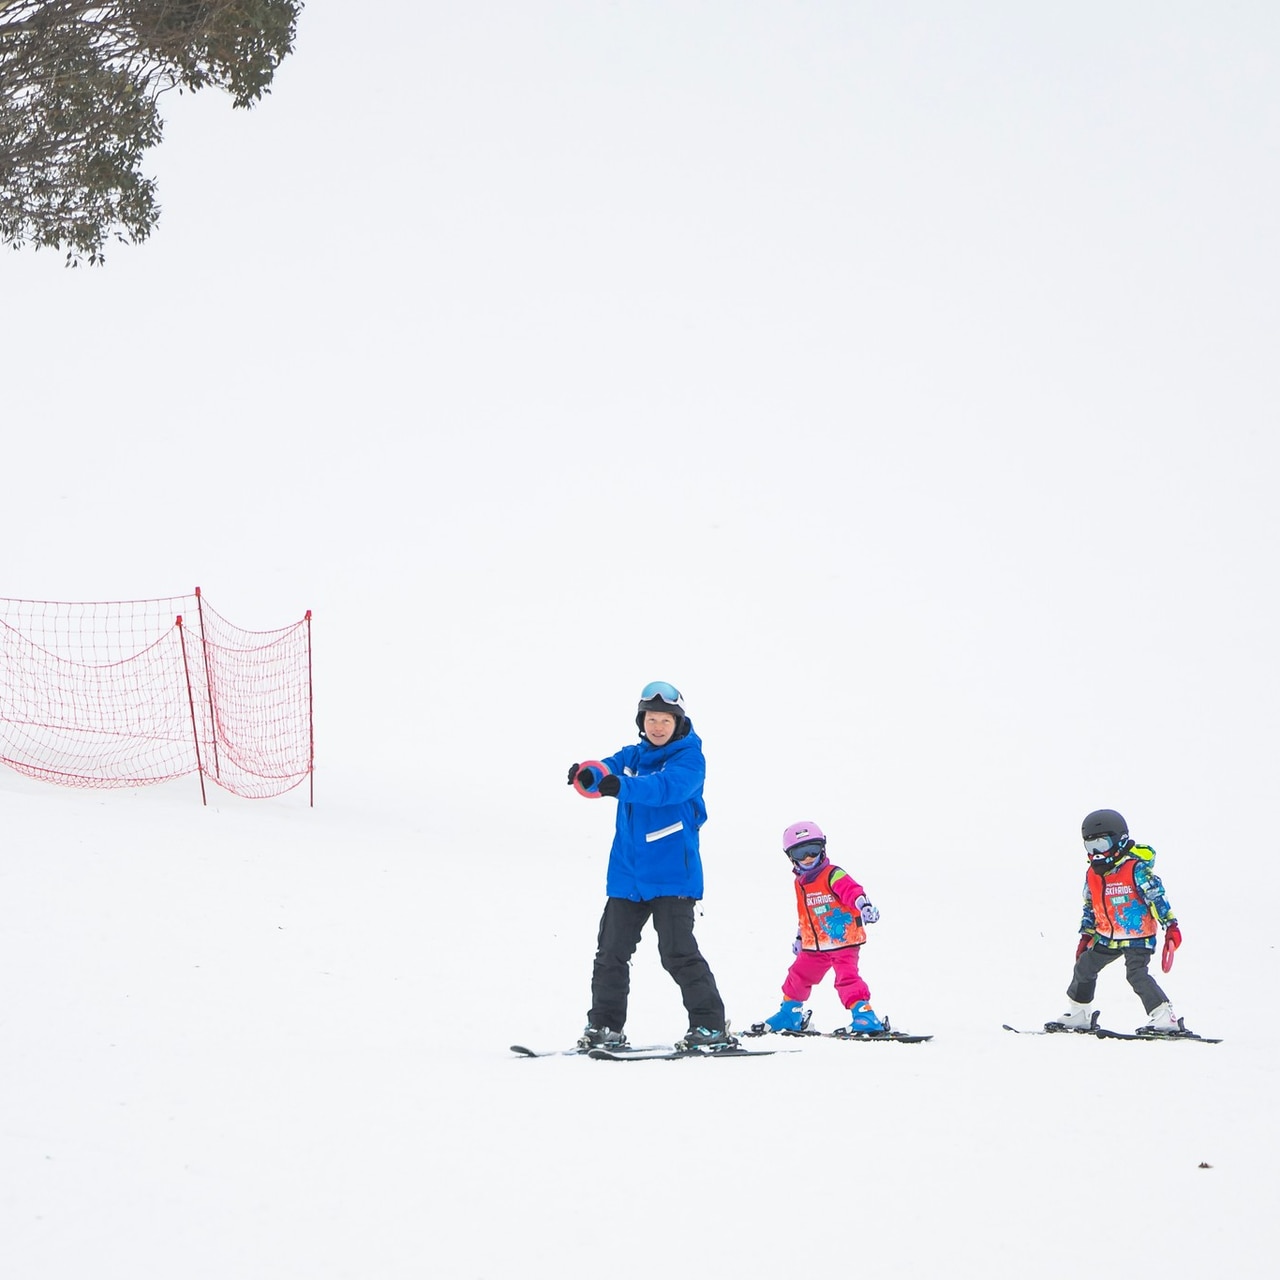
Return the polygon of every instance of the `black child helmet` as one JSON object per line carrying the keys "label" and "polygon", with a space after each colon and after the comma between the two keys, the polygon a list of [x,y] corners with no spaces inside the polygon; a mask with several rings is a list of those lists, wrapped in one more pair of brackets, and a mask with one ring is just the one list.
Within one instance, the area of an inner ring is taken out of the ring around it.
{"label": "black child helmet", "polygon": [[1082,822],[1082,836],[1091,865],[1102,874],[1112,869],[1128,847],[1129,841],[1127,823],[1120,813],[1111,809],[1101,809],[1089,813]]}

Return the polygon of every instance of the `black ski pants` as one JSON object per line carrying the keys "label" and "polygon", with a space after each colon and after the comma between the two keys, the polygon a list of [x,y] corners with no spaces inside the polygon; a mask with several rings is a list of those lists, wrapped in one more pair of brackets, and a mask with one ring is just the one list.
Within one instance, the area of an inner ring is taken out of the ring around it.
{"label": "black ski pants", "polygon": [[641,902],[608,897],[600,922],[592,980],[592,1005],[588,1017],[589,1026],[620,1031],[625,1027],[630,985],[630,963],[645,924],[652,919],[656,931],[660,959],[664,968],[679,985],[690,1027],[725,1030],[725,1012],[715,979],[694,938],[694,899],[668,896]]}
{"label": "black ski pants", "polygon": [[1080,1003],[1089,1004],[1093,1002],[1097,978],[1102,969],[1123,955],[1125,960],[1126,980],[1142,1001],[1145,1011],[1149,1014],[1169,999],[1148,970],[1154,952],[1141,947],[1106,949],[1092,946],[1082,953],[1076,963],[1067,993],[1070,999]]}

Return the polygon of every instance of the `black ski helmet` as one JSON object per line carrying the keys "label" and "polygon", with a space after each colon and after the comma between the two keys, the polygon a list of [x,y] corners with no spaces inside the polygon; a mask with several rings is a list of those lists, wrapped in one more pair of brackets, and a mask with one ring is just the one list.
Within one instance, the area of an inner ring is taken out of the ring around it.
{"label": "black ski helmet", "polygon": [[1123,816],[1117,811],[1110,809],[1101,809],[1088,814],[1082,822],[1082,839],[1086,841],[1103,836],[1110,836],[1117,847],[1128,838],[1128,826]]}
{"label": "black ski helmet", "polygon": [[1098,875],[1105,876],[1111,873],[1125,857],[1132,843],[1128,837],[1127,824],[1121,814],[1114,810],[1106,809],[1092,812],[1082,822],[1082,835],[1090,865]]}
{"label": "black ski helmet", "polygon": [[637,709],[636,725],[643,736],[644,730],[644,719],[646,712],[654,712],[672,715],[676,723],[675,730],[672,736],[673,741],[684,736],[688,731],[686,715],[682,696],[676,687],[664,681],[652,681],[642,689]]}

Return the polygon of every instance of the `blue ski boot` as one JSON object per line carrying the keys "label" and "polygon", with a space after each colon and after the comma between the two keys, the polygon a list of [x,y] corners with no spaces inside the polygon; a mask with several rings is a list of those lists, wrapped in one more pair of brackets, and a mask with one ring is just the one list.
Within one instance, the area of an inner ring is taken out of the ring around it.
{"label": "blue ski boot", "polygon": [[851,1020],[849,1031],[853,1034],[872,1034],[884,1031],[885,1027],[884,1023],[875,1013],[868,1002],[860,1001],[850,1008]]}
{"label": "blue ski boot", "polygon": [[784,999],[778,1012],[761,1022],[752,1026],[752,1031],[769,1032],[802,1032],[806,1029],[812,1013],[803,1009],[801,1001]]}

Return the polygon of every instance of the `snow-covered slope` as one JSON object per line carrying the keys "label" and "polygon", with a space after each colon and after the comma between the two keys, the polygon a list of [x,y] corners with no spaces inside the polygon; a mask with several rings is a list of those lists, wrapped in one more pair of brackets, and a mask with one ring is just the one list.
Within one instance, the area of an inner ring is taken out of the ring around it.
{"label": "snow-covered slope", "polygon": [[[1067,903],[1056,929],[994,931],[959,904],[940,929],[919,927],[929,889],[887,889],[864,963],[882,1010],[937,1039],[921,1046],[806,1043],[768,1060],[616,1066],[579,1059],[514,1060],[509,1043],[569,1044],[583,1021],[607,809],[581,800],[547,775],[539,832],[495,810],[472,837],[444,834],[384,793],[326,797],[319,806],[220,800],[202,811],[193,785],[95,797],[4,780],[6,823],[0,963],[8,977],[0,1030],[0,1187],[6,1224],[0,1255],[6,1274],[28,1277],[502,1277],[519,1268],[636,1277],[712,1250],[716,1273],[793,1275],[799,1257],[855,1249],[869,1275],[1075,1276],[1083,1251],[1123,1270],[1144,1268],[1162,1240],[1183,1266],[1261,1278],[1270,1267],[1277,1033],[1257,1018],[1275,962],[1270,943],[1207,946],[1195,924],[1167,984],[1192,1025],[1227,1037],[1222,1046],[1015,1038],[999,1028],[1005,1017],[1030,1024],[1058,1011],[1073,943]],[[700,934],[740,1025],[771,1009],[789,953],[788,870],[776,849],[725,849],[707,826],[710,891]],[[679,1001],[647,938],[636,960],[632,1036],[660,1040],[684,1029]],[[1113,1026],[1136,1025],[1139,1007],[1119,975],[1108,971],[1099,1000]],[[828,984],[811,1001],[820,1024],[836,1026],[841,1013]],[[1187,885],[1185,918],[1196,921],[1205,904]],[[861,857],[869,882],[887,855]]]}

